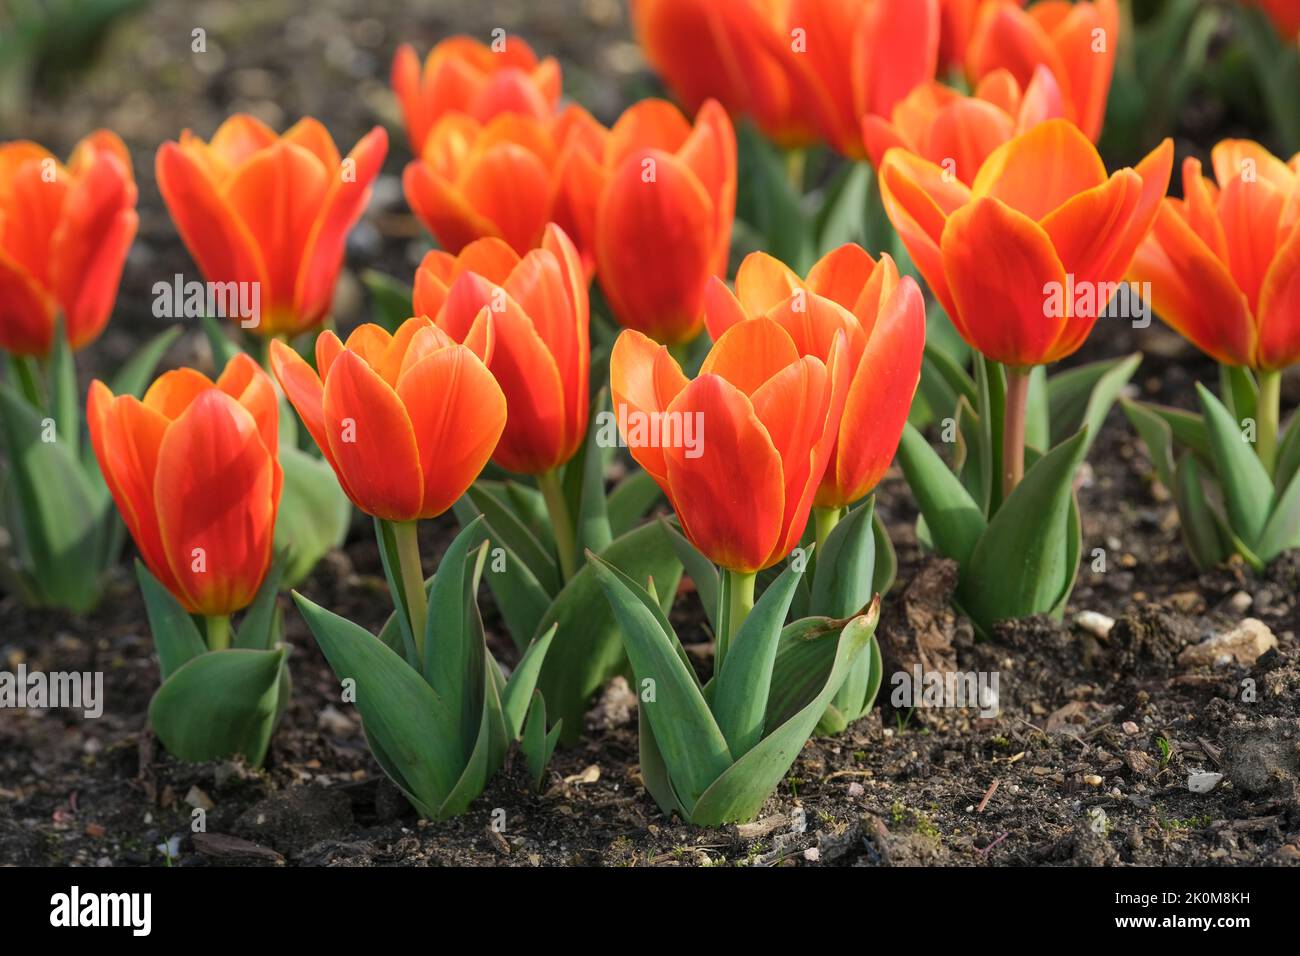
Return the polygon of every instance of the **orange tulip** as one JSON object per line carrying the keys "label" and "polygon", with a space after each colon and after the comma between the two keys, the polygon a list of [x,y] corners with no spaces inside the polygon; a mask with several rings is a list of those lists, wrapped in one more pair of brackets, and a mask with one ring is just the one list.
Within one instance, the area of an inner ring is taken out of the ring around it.
{"label": "orange tulip", "polygon": [[1178,332],[1220,363],[1276,372],[1300,361],[1300,153],[1286,164],[1252,141],[1226,140],[1212,150],[1212,163],[1217,184],[1203,176],[1200,160],[1189,157],[1183,163],[1184,199],[1164,199],[1149,238],[1139,249],[1130,270],[1130,279],[1150,283],[1153,309]]}
{"label": "orange tulip", "polygon": [[1044,0],[1024,10],[1012,3],[990,3],[981,8],[965,59],[968,76],[976,82],[1000,67],[1009,70],[1023,88],[1028,85],[1037,66],[1045,65],[1055,77],[1068,107],[1067,114],[1094,143],[1101,133],[1114,68],[1119,26],[1118,0],[1101,0],[1071,4],[1054,0]]}
{"label": "orange tulip", "polygon": [[1057,118],[1040,124],[996,149],[981,166],[970,188],[949,176],[936,164],[896,148],[886,154],[880,170],[881,195],[888,215],[924,278],[966,342],[989,358],[1015,368],[1052,363],[1080,348],[1106,303],[1079,312],[1068,289],[1105,291],[1120,281],[1156,217],[1169,180],[1174,152],[1168,139],[1133,169],[1124,169],[1109,177],[1097,151],[1075,125]]}
{"label": "orange tulip", "polygon": [[939,0],[789,0],[778,4],[767,0],[633,0],[632,11],[636,31],[648,59],[681,101],[693,113],[708,99],[717,99],[733,114],[751,116],[767,136],[783,146],[806,146],[820,138],[847,155],[862,156],[859,120],[865,112],[886,114],[914,85],[934,77],[940,31]]}
{"label": "orange tulip", "polygon": [[261,314],[254,330],[265,336],[295,334],[315,327],[329,314],[348,232],[363,213],[387,150],[387,133],[377,126],[343,160],[327,130],[314,119],[304,118],[280,137],[258,120],[242,113],[226,120],[208,143],[186,130],[178,142],[163,143],[156,156],[156,173],[160,190],[185,245],[209,283],[258,283]]}
{"label": "orange tulip", "polygon": [[433,318],[436,325],[458,342],[466,339],[484,308],[491,310],[495,344],[488,366],[505,396],[508,417],[493,459],[509,471],[536,475],[557,468],[572,457],[584,439],[588,420],[589,342],[587,280],[577,250],[562,230],[553,224],[546,227],[541,246],[520,257],[508,244],[497,238],[480,239],[466,246],[457,257],[437,250],[428,253],[415,274],[414,312]]}
{"label": "orange tulip", "polygon": [[785,330],[801,357],[812,356],[827,364],[841,332],[849,378],[842,421],[814,503],[816,507],[837,509],[863,498],[877,485],[893,459],[920,375],[925,336],[925,304],[919,288],[911,277],[900,278],[895,262],[886,254],[877,263],[859,246],[847,244],[825,255],[810,271],[805,282],[778,260],[758,251],[747,257],[738,269],[735,295],[719,280],[712,280],[706,302],[706,319],[710,335],[717,341],[742,321],[771,320]]}
{"label": "orange tulip", "polygon": [[556,204],[562,158],[572,147],[569,143],[603,135],[598,123],[579,107],[571,107],[558,117],[544,119],[504,112],[485,122],[465,114],[448,114],[431,129],[420,155],[405,167],[402,184],[409,205],[446,251],[455,254],[476,239],[487,237],[503,238],[520,256],[539,244],[547,223],[558,219]]}
{"label": "orange tulip", "polygon": [[611,130],[589,129],[567,149],[561,171],[561,189],[556,217],[582,249],[592,250],[600,284],[618,322],[668,344],[693,339],[702,325],[703,297],[708,277],[726,273],[736,193],[736,142],[730,119],[717,102],[705,102],[692,126],[674,105],[662,100],[646,99],[627,109]]}
{"label": "orange tulip", "polygon": [[398,49],[392,67],[391,82],[400,104],[411,148],[417,155],[422,153],[428,135],[440,118],[451,113],[465,114],[483,123],[502,113],[514,113],[540,120],[555,114],[561,91],[561,71],[558,62],[549,56],[539,62],[532,48],[520,38],[507,37],[496,50],[468,36],[453,36],[436,44],[422,65],[412,45],[403,43]]}
{"label": "orange tulip", "polygon": [[1007,70],[997,70],[981,80],[972,97],[966,97],[951,88],[933,81],[919,86],[894,107],[890,120],[869,114],[863,118],[863,136],[872,164],[878,167],[888,149],[899,146],[947,169],[967,186],[990,153],[1012,137],[1045,120],[1064,116],[1065,106],[1054,77],[1046,67],[1038,67],[1025,93]]}
{"label": "orange tulip", "polygon": [[490,457],[506,422],[506,403],[500,388],[484,363],[493,350],[493,329],[489,309],[483,308],[459,345],[425,316],[409,319],[392,335],[376,324],[360,325],[343,344],[332,331],[324,331],[316,341],[317,374],[292,348],[277,340],[271,343],[271,366],[283,390],[334,471],[345,493],[362,511],[387,521],[404,522],[441,515],[475,480]]}
{"label": "orange tulip", "polygon": [[1025,0],[940,0],[941,32],[939,59],[940,70],[947,70],[962,66],[976,24],[985,7],[998,3],[1015,3],[1020,6],[1024,6]]}
{"label": "orange tulip", "polygon": [[98,379],[90,387],[87,416],[93,448],[111,494],[150,571],[191,614],[226,616],[251,603],[271,563],[274,527],[282,488],[282,474],[278,459],[278,399],[270,379],[248,355],[240,354],[230,361],[216,383],[193,369],[183,368],[160,375],[140,401],[129,395],[116,396]]}
{"label": "orange tulip", "polygon": [[764,316],[736,322],[713,345],[695,381],[688,381],[668,350],[633,329],[621,333],[611,355],[611,387],[616,413],[631,454],[665,491],[689,540],[711,560],[727,570],[746,576],[781,561],[798,543],[837,439],[849,385],[849,370],[844,332],[836,331],[825,362],[812,354],[801,357],[794,339],[776,320]]}
{"label": "orange tulip", "polygon": [[0,347],[16,355],[45,357],[51,350],[57,316],[62,314],[70,346],[77,350],[97,338],[109,319],[116,298],[122,267],[139,223],[135,208],[137,192],[128,151],[115,133],[100,130],[79,142],[66,167],[40,146],[27,140],[0,144]]}

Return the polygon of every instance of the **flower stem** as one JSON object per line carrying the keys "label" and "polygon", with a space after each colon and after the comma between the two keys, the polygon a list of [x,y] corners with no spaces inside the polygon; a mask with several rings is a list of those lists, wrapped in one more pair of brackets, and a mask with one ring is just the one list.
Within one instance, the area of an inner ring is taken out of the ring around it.
{"label": "flower stem", "polygon": [[560,478],[558,470],[553,470],[537,475],[537,482],[544,499],[551,522],[563,578],[567,582],[576,572],[576,544],[574,528]]}
{"label": "flower stem", "polygon": [[715,647],[715,673],[720,672],[727,651],[754,605],[754,593],[757,574],[753,572],[749,573],[725,570],[728,580],[725,635],[725,639],[718,642]]}
{"label": "flower stem", "polygon": [[819,555],[824,548],[825,543],[830,534],[837,525],[841,517],[842,512],[840,508],[823,508],[819,507],[814,509],[816,551]]}
{"label": "flower stem", "polygon": [[427,610],[423,572],[418,543],[418,521],[391,522],[397,553],[401,584],[409,611],[409,618],[412,634],[419,659],[423,661]]}
{"label": "flower stem", "polygon": [[1020,482],[1024,474],[1024,455],[1028,392],[1030,383],[1030,368],[1016,368],[1008,366],[1006,370],[1006,392],[1003,428],[1002,483],[1002,496],[1004,501]]}
{"label": "flower stem", "polygon": [[17,381],[20,392],[34,408],[40,411],[44,411],[44,404],[33,361],[29,358],[21,356],[10,356],[10,366]]}
{"label": "flower stem", "polygon": [[807,152],[802,148],[791,148],[786,151],[785,158],[785,166],[788,182],[794,194],[798,197],[802,197],[804,193],[804,186]]}
{"label": "flower stem", "polygon": [[214,615],[206,618],[207,643],[210,651],[219,651],[229,649],[231,641],[231,619],[229,615]]}
{"label": "flower stem", "polygon": [[1256,410],[1257,425],[1256,450],[1259,458],[1270,475],[1274,472],[1276,461],[1277,437],[1279,421],[1281,371],[1260,371],[1259,376],[1259,391]]}

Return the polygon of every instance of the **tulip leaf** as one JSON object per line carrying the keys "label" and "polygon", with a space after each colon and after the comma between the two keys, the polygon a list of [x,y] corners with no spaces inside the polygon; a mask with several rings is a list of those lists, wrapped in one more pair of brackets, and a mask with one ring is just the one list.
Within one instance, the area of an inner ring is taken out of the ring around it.
{"label": "tulip leaf", "polygon": [[[552,596],[561,589],[560,571],[552,549],[543,546],[516,513],[502,503],[500,499],[490,492],[472,485],[461,501],[471,503],[475,512],[486,517],[493,541],[507,548],[509,552],[524,562],[529,572],[546,594]],[[461,518],[463,525],[472,512],[464,508],[467,517]]]}
{"label": "tulip leaf", "polygon": [[1173,432],[1167,421],[1144,404],[1121,398],[1121,406],[1125,414],[1142,439],[1161,483],[1172,492],[1175,486]]}
{"label": "tulip leaf", "polygon": [[[603,598],[593,570],[585,561],[552,603],[537,616],[529,637],[537,637],[557,624],[557,634],[547,654],[538,684],[546,699],[548,710],[564,723],[562,742],[567,745],[577,741],[590,698],[613,676],[626,668],[626,658],[614,613]],[[662,524],[656,521],[633,530],[612,542],[600,557],[636,581],[653,580],[665,608],[670,608],[675,598],[682,568]],[[502,575],[488,574],[489,585]]]}
{"label": "tulip leaf", "polygon": [[598,440],[601,424],[601,413],[605,411],[609,403],[608,387],[604,387],[598,393],[592,404],[586,441],[566,467],[566,478],[570,471],[581,479],[578,493],[575,530],[579,555],[588,550],[598,553],[606,548],[612,540],[611,524],[607,508],[605,485],[606,450],[601,447]]}
{"label": "tulip leaf", "polygon": [[1272,509],[1262,534],[1254,550],[1260,559],[1266,563],[1273,561],[1281,552],[1289,548],[1300,546],[1300,476],[1293,479],[1287,488],[1278,498]]}
{"label": "tulip leaf", "polygon": [[866,242],[866,218],[870,191],[873,187],[874,171],[867,162],[842,162],[823,192],[813,228],[816,239],[816,255],[822,256],[847,243],[862,244]]}
{"label": "tulip leaf", "polygon": [[[691,823],[709,826],[752,819],[788,771],[850,671],[857,656],[866,650],[879,620],[879,602],[875,601],[867,613],[850,621],[841,632],[829,675],[816,697],[737,760],[696,800],[690,810]],[[671,756],[665,752],[670,771],[675,767]]]}
{"label": "tulip leaf", "polygon": [[367,269],[360,274],[362,282],[371,296],[373,306],[372,319],[391,334],[396,332],[400,325],[415,314],[412,299],[412,290],[410,286],[393,277],[373,269]]}
{"label": "tulip leaf", "polygon": [[1089,426],[1090,442],[1096,438],[1111,406],[1137,369],[1142,359],[1141,353],[1134,353],[1125,357],[1094,362],[1081,365],[1054,375],[1048,381],[1048,401],[1050,409],[1051,445],[1058,444],[1077,432],[1085,424]]}
{"label": "tulip leaf", "polygon": [[1046,367],[1040,365],[1032,368],[1029,378],[1026,406],[1026,417],[1024,439],[1027,447],[1043,451],[1051,446],[1050,416]]}
{"label": "tulip leaf", "polygon": [[226,334],[223,324],[220,320],[212,316],[204,315],[200,320],[204,334],[209,344],[216,373],[219,375],[224,369],[227,363],[242,351]]}
{"label": "tulip leaf", "polygon": [[233,640],[232,647],[267,651],[274,647],[280,630],[281,617],[278,607],[278,595],[287,561],[285,552],[277,552],[252,602],[245,612]]}
{"label": "tulip leaf", "polygon": [[896,550],[880,515],[874,508],[874,497],[872,519],[874,543],[873,592],[885,595],[891,590],[896,579],[898,562]]}
{"label": "tulip leaf", "polygon": [[940,554],[957,561],[964,571],[986,527],[984,515],[970,495],[920,433],[910,425],[905,425],[898,450],[898,461],[916,498],[935,548]]}
{"label": "tulip leaf", "polygon": [[161,680],[165,681],[182,665],[207,651],[207,645],[194,620],[184,609],[176,599],[152,574],[138,558],[135,563],[136,573],[146,607],[146,613],[158,656]]}
{"label": "tulip leaf", "polygon": [[158,333],[143,346],[132,353],[112,379],[111,390],[115,396],[127,394],[142,398],[152,379],[158,364],[182,330],[181,325],[173,325]]}
{"label": "tulip leaf", "polygon": [[293,598],[339,681],[353,681],[356,705],[369,738],[379,746],[398,781],[428,807],[439,808],[463,774],[465,759],[462,740],[448,731],[456,725],[449,710],[417,670],[363,628],[322,608],[294,591]]}
{"label": "tulip leaf", "polygon": [[[498,684],[493,673],[480,672],[484,675],[477,683],[484,687],[484,705],[481,709],[478,730],[471,740],[472,747],[467,754],[463,769],[455,784],[438,808],[437,819],[447,819],[463,813],[483,791],[492,775],[501,765],[507,744],[498,694]],[[497,674],[495,662],[485,658],[483,662],[485,668]]]}
{"label": "tulip leaf", "polygon": [[548,731],[546,721],[546,708],[544,698],[540,691],[534,690],[531,699],[520,743],[520,749],[524,756],[535,789],[541,791],[545,778],[545,773],[558,741],[561,727],[558,723]]}
{"label": "tulip leaf", "polygon": [[554,624],[529,646],[506,682],[501,701],[507,732],[510,739],[518,739],[522,731],[529,706],[530,699],[533,695],[542,667],[558,627]]}
{"label": "tulip leaf", "polygon": [[767,700],[778,643],[801,572],[792,563],[758,599],[729,646],[719,672],[712,683],[710,699],[712,711],[733,758],[737,758],[750,750],[762,737]]}
{"label": "tulip leaf", "polygon": [[1204,417],[1186,410],[1154,403],[1142,403],[1142,407],[1164,420],[1169,426],[1177,445],[1190,448],[1206,463],[1213,463],[1213,453],[1207,427]]}
{"label": "tulip leaf", "polygon": [[639,468],[632,471],[610,491],[607,501],[607,507],[612,535],[618,537],[633,529],[658,501],[663,498],[663,492],[650,474]]}
{"label": "tulip leaf", "polygon": [[555,555],[555,543],[545,500],[539,489],[515,480],[507,480],[503,482],[487,481],[476,482],[475,486],[491,494],[506,507],[511,510],[538,542],[548,556]]}
{"label": "tulip leaf", "polygon": [[466,574],[468,561],[483,559],[482,549],[471,555],[471,548],[479,548],[485,529],[481,516],[467,524],[446,549],[429,589],[421,671],[426,680],[445,705],[455,723],[445,731],[467,740],[473,740],[484,706],[482,674],[487,653],[484,635],[475,600],[477,579],[474,574]]}
{"label": "tulip leaf", "polygon": [[647,790],[665,815],[670,817],[675,814],[684,820],[689,819],[688,811],[677,794],[662,753],[654,736],[653,728],[648,718],[646,707],[638,705],[638,746],[641,775]]}
{"label": "tulip leaf", "polygon": [[952,468],[976,504],[985,514],[990,506],[992,486],[994,482],[988,437],[983,428],[981,418],[964,396],[958,399],[955,414],[955,421],[946,419],[941,424],[941,437],[945,442],[953,441],[955,447]]}
{"label": "tulip leaf", "polygon": [[232,649],[204,653],[190,659],[170,674],[154,696],[149,706],[150,724],[170,754],[188,762],[202,762],[241,754],[255,767],[263,763],[280,706],[282,673],[286,651],[282,648],[271,650]]}
{"label": "tulip leaf", "polygon": [[1072,498],[1072,482],[1087,442],[1087,427],[1035,462],[996,514],[963,567],[958,594],[961,605],[978,627],[987,632],[996,621],[1049,612],[1057,605],[1069,570],[1069,521]]}
{"label": "tulip leaf", "polygon": [[674,524],[665,519],[660,522],[671,539],[672,546],[686,573],[690,577],[704,609],[710,627],[716,635],[718,628],[719,595],[721,587],[719,574],[716,566],[687,540]]}
{"label": "tulip leaf", "polygon": [[737,128],[740,190],[737,199],[737,216],[757,230],[761,238],[760,246],[800,275],[804,275],[813,262],[813,246],[809,222],[802,205],[803,195],[791,185],[785,164],[787,158],[750,123],[745,121]]}
{"label": "tulip leaf", "polygon": [[[955,397],[964,397],[973,405],[977,402],[976,384],[963,365],[960,356],[955,356],[927,335],[924,351],[924,362],[933,367],[935,373],[941,378],[947,389]],[[939,411],[950,413],[955,404]]]}
{"label": "tulip leaf", "polygon": [[1228,518],[1234,533],[1253,549],[1257,546],[1266,524],[1273,497],[1273,482],[1250,444],[1246,441],[1241,428],[1228,411],[1204,386],[1198,383],[1196,387],[1203,408],[1215,466],[1226,505]]}
{"label": "tulip leaf", "polygon": [[644,688],[640,698],[675,786],[685,806],[692,807],[706,789],[733,763],[728,745],[695,680],[679,653],[676,637],[665,628],[661,609],[645,590],[601,558],[590,555],[589,562],[617,620],[638,688]]}
{"label": "tulip leaf", "polygon": [[817,555],[813,577],[810,607],[811,615],[846,618],[858,613],[868,604],[874,593],[874,581],[876,539],[874,521],[874,496],[846,514],[831,531]]}
{"label": "tulip leaf", "polygon": [[1300,415],[1293,415],[1283,434],[1278,447],[1274,471],[1275,494],[1280,494],[1290,485],[1294,476],[1300,472]]}
{"label": "tulip leaf", "polygon": [[[779,639],[765,717],[765,726],[774,727],[783,723],[814,698],[830,671],[838,638],[849,620],[823,617],[805,617],[786,625]],[[844,728],[841,724],[835,732]]]}
{"label": "tulip leaf", "polygon": [[16,522],[9,528],[17,555],[21,555],[19,570],[35,584],[40,602],[83,612],[94,606],[100,594],[101,567],[87,567],[88,556],[104,555],[105,499],[96,490],[69,443],[61,438],[56,422],[51,432],[41,414],[7,384],[0,385],[0,428],[9,468],[5,491],[13,496],[10,508]]}
{"label": "tulip leaf", "polygon": [[283,486],[275,530],[275,549],[288,553],[284,572],[284,586],[290,588],[302,582],[325,554],[342,544],[351,520],[352,506],[328,463],[290,444],[281,444],[278,454],[283,474]]}
{"label": "tulip leaf", "polygon": [[49,391],[49,412],[54,420],[59,441],[65,444],[74,459],[78,457],[81,431],[80,410],[75,366],[71,347],[66,334],[63,319],[56,320],[48,369]]}
{"label": "tulip leaf", "polygon": [[1259,388],[1255,378],[1250,370],[1243,367],[1219,365],[1222,401],[1232,418],[1238,422],[1255,418],[1259,394]]}
{"label": "tulip leaf", "polygon": [[983,426],[980,431],[980,439],[983,446],[980,451],[983,460],[988,462],[989,476],[987,513],[990,517],[996,513],[1001,503],[1001,489],[1003,434],[1006,394],[1005,370],[1001,364],[977,355],[974,360],[977,397],[976,411]]}
{"label": "tulip leaf", "polygon": [[1190,451],[1183,454],[1177,466],[1171,488],[1180,520],[1182,537],[1195,564],[1202,570],[1213,568],[1229,556],[1231,548],[1224,540],[1210,505],[1205,498],[1199,461]]}

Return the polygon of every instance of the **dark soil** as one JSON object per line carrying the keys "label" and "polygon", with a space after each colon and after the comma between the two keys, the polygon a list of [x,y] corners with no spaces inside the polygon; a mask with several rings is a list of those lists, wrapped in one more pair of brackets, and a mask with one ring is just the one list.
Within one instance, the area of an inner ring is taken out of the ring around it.
{"label": "dark soil", "polygon": [[[187,766],[164,753],[147,727],[147,707],[159,679],[139,595],[124,563],[99,611],[84,617],[25,610],[9,595],[0,600],[0,669],[103,670],[108,705],[97,721],[64,711],[0,711],[0,863],[105,865],[348,865],[757,865],[1300,864],[1300,646],[1296,639],[1298,554],[1286,555],[1262,578],[1237,565],[1199,575],[1182,550],[1172,505],[1122,416],[1113,412],[1080,479],[1085,563],[1064,623],[1037,618],[1002,627],[989,642],[975,643],[969,625],[946,608],[952,568],[917,549],[911,497],[895,472],[880,489],[880,508],[900,553],[900,573],[879,631],[891,672],[921,658],[999,674],[1000,716],[983,720],[973,711],[891,709],[887,679],[878,709],[839,737],[811,740],[756,824],[705,831],[662,817],[639,777],[634,698],[618,679],[595,704],[579,746],[556,754],[542,794],[531,794],[521,760],[514,760],[465,816],[442,824],[421,822],[371,760],[354,710],[340,703],[338,683],[296,613],[286,608],[294,693],[262,771],[230,763]],[[161,3],[114,39],[99,70],[70,99],[35,103],[25,133],[63,149],[94,124],[120,128],[135,151],[141,186],[142,233],[127,270],[119,316],[102,343],[82,356],[83,372],[110,369],[162,323],[149,315],[151,283],[192,269],[151,183],[152,149],[187,125],[206,135],[231,110],[252,109],[282,127],[305,111],[326,117],[344,147],[392,110],[382,87],[395,37],[409,37],[423,48],[448,29],[515,28],[508,4],[434,4],[444,15],[419,18],[408,3],[332,0],[311,5],[257,4],[267,19],[245,24],[247,5],[208,3],[196,8]],[[591,66],[565,74],[583,102],[614,111],[624,94],[591,78],[623,74],[637,84],[619,3],[546,3],[526,29],[539,48]],[[302,589],[309,597],[375,629],[391,609],[368,522],[357,521],[346,547],[323,561]],[[1213,379],[1213,367],[1165,331],[1099,327],[1083,360],[1142,348],[1149,357],[1133,383],[1137,394],[1190,406],[1193,378]],[[352,242],[348,263],[408,277],[423,245],[396,186],[406,147],[396,136],[374,211]],[[1249,667],[1182,667],[1179,651],[1248,617],[1271,627],[1279,646]],[[188,50],[189,30],[204,22],[226,59],[211,73],[196,69]],[[703,641],[697,598],[685,591],[674,616],[687,640]],[[341,325],[364,317],[363,297],[350,274],[339,298]],[[436,558],[455,529],[447,518],[423,528],[426,559]],[[187,331],[170,360],[205,362],[201,334]],[[1104,639],[1073,623],[1085,610],[1117,621]],[[485,590],[482,603],[495,648],[510,653]],[[1189,773],[1224,774],[1211,793],[1189,791]],[[207,833],[190,832],[194,807],[207,808]],[[326,57],[322,36],[346,36]],[[1092,566],[1094,548],[1104,549],[1104,570]]]}

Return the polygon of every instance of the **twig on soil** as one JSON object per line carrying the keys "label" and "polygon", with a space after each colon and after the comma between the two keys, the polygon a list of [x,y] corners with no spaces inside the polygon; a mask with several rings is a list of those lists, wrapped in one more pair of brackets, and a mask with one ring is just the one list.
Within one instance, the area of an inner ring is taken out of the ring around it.
{"label": "twig on soil", "polygon": [[1001,842],[1009,835],[1009,831],[1004,832],[989,844],[983,848],[978,850],[981,855],[985,855]]}
{"label": "twig on soil", "polygon": [[998,778],[995,778],[984,795],[976,810],[977,814],[983,813],[991,798],[998,788],[1000,782]]}

